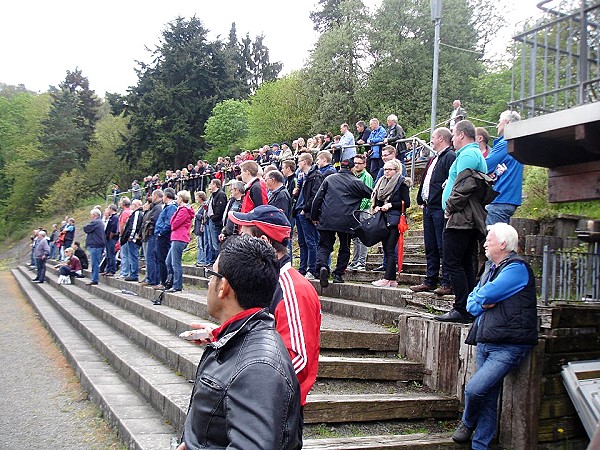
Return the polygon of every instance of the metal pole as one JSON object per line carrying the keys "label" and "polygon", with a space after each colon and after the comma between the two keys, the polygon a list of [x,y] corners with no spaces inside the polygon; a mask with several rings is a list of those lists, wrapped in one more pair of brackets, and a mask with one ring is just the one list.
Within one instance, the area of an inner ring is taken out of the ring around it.
{"label": "metal pole", "polygon": [[431,126],[430,133],[430,141],[437,122],[437,105],[438,83],[439,53],[440,38],[441,18],[441,0],[432,0],[431,4],[432,20],[434,24],[434,54],[433,63],[432,86]]}
{"label": "metal pole", "polygon": [[541,297],[541,301],[542,299],[544,305],[548,306],[548,279],[549,273],[548,275],[549,255],[549,248],[546,244],[543,249],[542,272]]}

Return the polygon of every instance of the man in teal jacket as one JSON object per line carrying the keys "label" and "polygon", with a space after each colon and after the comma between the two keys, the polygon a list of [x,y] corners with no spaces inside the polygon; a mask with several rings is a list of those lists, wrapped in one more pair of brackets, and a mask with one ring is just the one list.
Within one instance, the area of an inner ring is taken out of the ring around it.
{"label": "man in teal jacket", "polygon": [[[466,310],[467,299],[468,295],[473,289],[476,283],[474,258],[480,232],[476,227],[469,228],[461,224],[460,228],[446,227],[443,233],[443,247],[444,263],[448,272],[453,290],[455,294],[455,301],[453,307],[448,313],[435,317],[437,321],[467,323],[474,319]],[[476,131],[474,125],[469,120],[462,120],[455,125],[452,142],[456,151],[456,159],[450,168],[447,182],[442,195],[442,208],[446,211],[446,204],[452,192],[458,175],[466,169],[472,169],[486,174],[487,166],[476,142]],[[444,215],[449,219],[448,210]]]}

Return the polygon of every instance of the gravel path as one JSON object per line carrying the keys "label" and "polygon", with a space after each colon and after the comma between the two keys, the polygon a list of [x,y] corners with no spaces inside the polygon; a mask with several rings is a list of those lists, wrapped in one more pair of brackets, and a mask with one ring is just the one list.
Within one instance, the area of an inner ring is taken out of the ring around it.
{"label": "gravel path", "polygon": [[72,370],[31,307],[27,302],[10,273],[0,271],[0,349],[0,376],[2,380],[0,393],[0,449],[26,448],[31,449],[123,449],[115,434],[101,418],[100,410],[88,400]]}

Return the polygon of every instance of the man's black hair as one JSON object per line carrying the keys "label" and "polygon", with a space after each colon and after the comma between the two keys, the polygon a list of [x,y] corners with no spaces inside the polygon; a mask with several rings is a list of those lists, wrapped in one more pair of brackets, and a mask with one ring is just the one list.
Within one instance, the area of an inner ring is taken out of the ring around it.
{"label": "man's black hair", "polygon": [[279,265],[273,248],[267,243],[260,239],[248,236],[233,236],[226,241],[219,255],[218,270],[228,281],[235,292],[238,302],[243,309],[249,309],[255,307],[263,308],[270,305],[278,283],[279,273]]}

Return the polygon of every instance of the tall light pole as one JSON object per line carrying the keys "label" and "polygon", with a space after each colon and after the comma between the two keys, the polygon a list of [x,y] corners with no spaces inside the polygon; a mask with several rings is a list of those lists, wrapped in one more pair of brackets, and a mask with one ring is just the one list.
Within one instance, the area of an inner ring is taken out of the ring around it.
{"label": "tall light pole", "polygon": [[431,126],[430,139],[437,123],[437,104],[438,82],[439,56],[440,33],[442,5],[441,0],[430,0],[431,8],[431,17],[434,24],[435,31],[434,38],[434,54],[433,63],[432,86]]}

